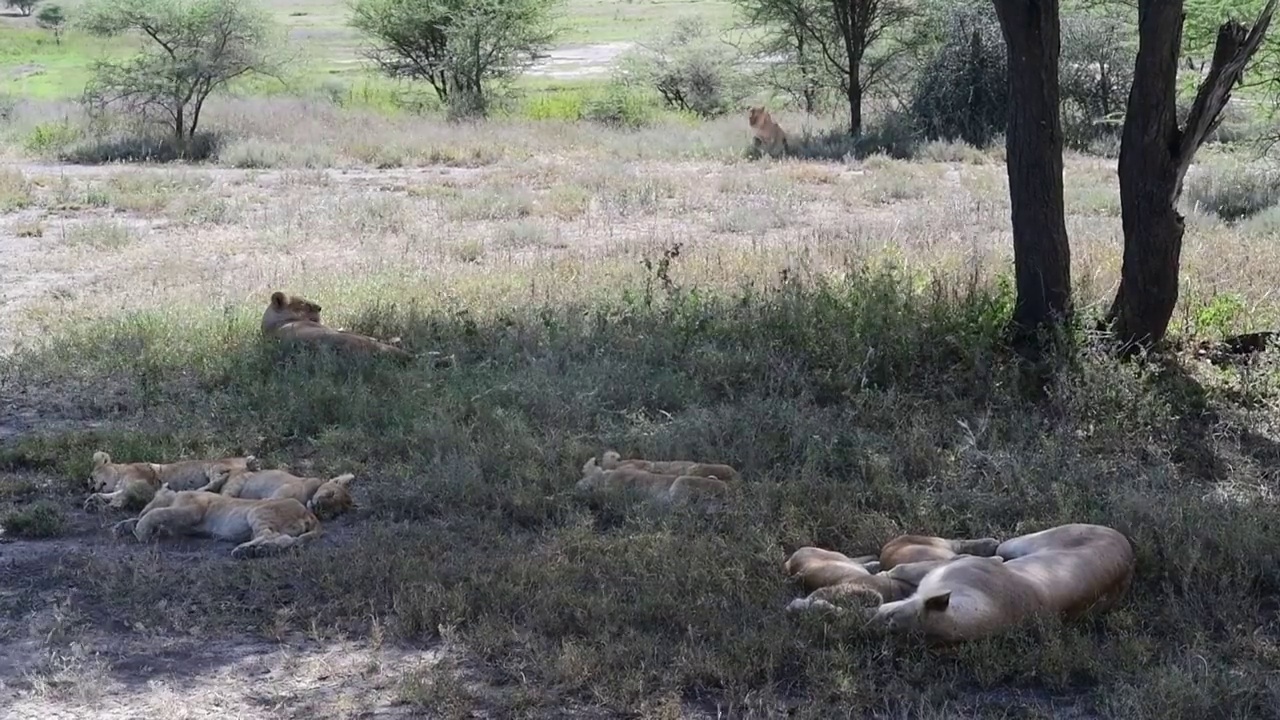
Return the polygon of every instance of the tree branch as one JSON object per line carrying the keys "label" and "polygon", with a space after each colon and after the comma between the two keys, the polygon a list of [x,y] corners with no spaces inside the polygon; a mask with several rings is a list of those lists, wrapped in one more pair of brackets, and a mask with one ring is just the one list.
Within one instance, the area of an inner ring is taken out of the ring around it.
{"label": "tree branch", "polygon": [[1221,121],[1221,113],[1230,99],[1231,91],[1240,81],[1248,64],[1258,49],[1266,33],[1277,5],[1277,0],[1269,0],[1250,29],[1233,20],[1229,20],[1220,26],[1209,72],[1200,86],[1182,131],[1178,147],[1179,169],[1179,185],[1195,153]]}

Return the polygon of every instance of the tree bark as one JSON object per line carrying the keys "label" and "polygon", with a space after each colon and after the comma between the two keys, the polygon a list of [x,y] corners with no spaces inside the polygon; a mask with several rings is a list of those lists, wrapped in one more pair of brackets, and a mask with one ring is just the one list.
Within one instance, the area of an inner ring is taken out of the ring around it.
{"label": "tree bark", "polygon": [[863,122],[862,113],[862,89],[857,70],[852,68],[848,82],[846,93],[849,109],[850,127],[849,132],[850,136],[856,137],[860,136]]}
{"label": "tree bark", "polygon": [[1220,121],[1222,110],[1264,36],[1276,7],[1276,0],[1268,2],[1251,29],[1231,20],[1220,27],[1212,62],[1183,127],[1179,128],[1176,112],[1176,87],[1183,21],[1183,0],[1139,0],[1139,44],[1134,77],[1138,79],[1131,88],[1124,122],[1118,168],[1125,247],[1121,282],[1106,321],[1127,353],[1156,345],[1164,338],[1179,296],[1179,273],[1184,223],[1176,208],[1186,173],[1197,150]]}
{"label": "tree bark", "polygon": [[1070,252],[1064,216],[1062,137],[1060,116],[1058,62],[1060,47],[1058,0],[993,0],[1008,49],[1010,106],[1006,143],[1014,253],[1016,298],[1011,330],[1016,344],[1022,348],[1037,346],[1041,331],[1066,321],[1071,312]]}

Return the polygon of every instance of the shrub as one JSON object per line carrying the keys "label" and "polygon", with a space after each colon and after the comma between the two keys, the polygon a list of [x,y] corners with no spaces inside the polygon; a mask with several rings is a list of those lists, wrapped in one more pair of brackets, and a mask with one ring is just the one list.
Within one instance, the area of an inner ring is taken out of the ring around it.
{"label": "shrub", "polygon": [[1119,136],[1129,90],[1133,80],[1134,47],[1124,25],[1119,20],[1083,13],[1076,13],[1062,17],[1060,71],[1061,120],[1065,145],[1086,151],[1102,140]]}
{"label": "shrub", "polygon": [[584,106],[582,117],[587,120],[614,127],[629,128],[641,128],[652,122],[654,113],[651,106],[642,93],[618,83],[610,83],[603,93],[590,99]]}
{"label": "shrub", "polygon": [[654,46],[635,51],[622,59],[622,79],[626,82],[644,85],[657,91],[667,106],[706,118],[718,117],[729,112],[735,102],[742,99],[745,79],[738,69],[737,59],[731,49],[712,36],[701,21],[690,20],[680,23],[672,33]]}
{"label": "shrub", "polygon": [[61,534],[65,523],[62,513],[54,506],[41,500],[23,508],[13,510],[0,519],[0,526],[8,536],[29,538],[49,538]]}
{"label": "shrub", "polygon": [[962,140],[978,147],[986,146],[1006,128],[1008,113],[1007,60],[1004,40],[991,4],[965,5],[956,4],[947,9],[943,22],[942,42],[926,63],[912,90],[909,103],[909,112],[916,129],[928,140]]}
{"label": "shrub", "polygon": [[1189,177],[1186,186],[1186,197],[1197,209],[1214,214],[1228,222],[1247,218],[1280,203],[1280,171],[1242,163],[1234,163],[1215,167],[1203,167]]}

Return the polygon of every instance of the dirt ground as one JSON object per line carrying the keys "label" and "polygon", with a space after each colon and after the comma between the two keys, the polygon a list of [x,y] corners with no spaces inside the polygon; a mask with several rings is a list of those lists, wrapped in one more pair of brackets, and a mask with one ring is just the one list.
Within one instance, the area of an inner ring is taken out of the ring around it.
{"label": "dirt ground", "polygon": [[[153,555],[157,564],[206,562],[230,552],[231,544],[195,539],[166,538],[157,545],[146,547],[111,537],[111,524],[129,515],[111,511],[89,514],[78,508],[78,499],[63,496],[58,502],[69,526],[59,538],[40,540],[0,539],[0,717],[17,719],[96,718],[123,720],[129,718],[422,718],[421,710],[403,702],[405,678],[430,672],[448,654],[445,648],[394,647],[367,640],[354,641],[286,635],[271,638],[223,632],[194,621],[187,636],[158,633],[143,626],[129,627],[81,603],[76,593],[51,577],[60,565],[78,557],[119,558],[138,553]],[[322,543],[340,543],[348,522],[328,522]],[[37,481],[44,497],[56,496]],[[161,606],[158,614],[174,610]]]}

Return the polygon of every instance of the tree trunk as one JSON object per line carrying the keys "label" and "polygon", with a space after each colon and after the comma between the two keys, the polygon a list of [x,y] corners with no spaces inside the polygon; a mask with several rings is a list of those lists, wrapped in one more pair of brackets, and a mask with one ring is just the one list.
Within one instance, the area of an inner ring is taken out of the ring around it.
{"label": "tree trunk", "polygon": [[1025,349],[1036,345],[1039,331],[1066,321],[1071,311],[1070,253],[1064,215],[1062,136],[1060,121],[1058,62],[1060,48],[1058,0],[995,0],[995,7],[1007,45],[1010,90],[1009,117],[1006,139],[1017,295],[1011,327],[1016,344]]}
{"label": "tree trunk", "polygon": [[1176,82],[1183,14],[1181,0],[1144,0],[1139,7],[1140,38],[1134,77],[1142,79],[1131,86],[1122,133],[1121,149],[1118,164],[1124,245],[1121,283],[1109,314],[1115,330],[1127,347],[1158,342],[1164,335],[1178,298],[1178,275],[1184,224],[1175,206],[1180,190],[1179,158],[1176,150],[1180,134],[1176,114]]}
{"label": "tree trunk", "polygon": [[847,101],[849,106],[850,127],[849,134],[854,137],[860,136],[863,122],[862,113],[862,99],[863,93],[856,65],[850,71],[846,92]]}
{"label": "tree trunk", "polygon": [[1179,296],[1179,269],[1184,223],[1176,208],[1185,175],[1196,152],[1216,126],[1236,84],[1261,43],[1276,8],[1277,0],[1269,0],[1250,29],[1232,20],[1220,26],[1212,60],[1182,129],[1176,117],[1176,84],[1183,23],[1183,0],[1141,0],[1138,8],[1140,33],[1134,83],[1129,93],[1118,168],[1125,247],[1120,287],[1106,320],[1127,353],[1159,343],[1165,335]]}

